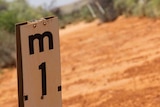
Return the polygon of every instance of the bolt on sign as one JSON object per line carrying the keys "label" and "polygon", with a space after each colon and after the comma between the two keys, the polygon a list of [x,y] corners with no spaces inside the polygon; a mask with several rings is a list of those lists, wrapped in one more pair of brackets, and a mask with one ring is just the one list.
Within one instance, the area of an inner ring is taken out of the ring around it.
{"label": "bolt on sign", "polygon": [[18,91],[19,103],[19,107],[62,107],[61,85],[61,80],[60,59],[60,55],[59,36],[59,32],[58,19],[55,17],[49,17],[39,20],[38,20],[31,22],[27,22],[19,24],[16,25],[16,33],[17,55],[17,63]]}

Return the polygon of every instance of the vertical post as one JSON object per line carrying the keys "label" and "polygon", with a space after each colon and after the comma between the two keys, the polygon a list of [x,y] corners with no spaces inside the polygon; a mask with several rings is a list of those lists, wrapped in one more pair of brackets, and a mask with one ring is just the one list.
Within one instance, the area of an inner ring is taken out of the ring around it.
{"label": "vertical post", "polygon": [[61,83],[61,78],[60,57],[60,52],[59,37],[59,33],[58,18],[54,17],[50,17],[39,20],[37,20],[33,22],[28,22],[16,25],[16,35],[17,57],[17,66],[18,88],[18,93],[19,107],[62,107]]}
{"label": "vertical post", "polygon": [[93,18],[96,18],[96,15],[90,4],[87,4],[87,6],[92,15]]}

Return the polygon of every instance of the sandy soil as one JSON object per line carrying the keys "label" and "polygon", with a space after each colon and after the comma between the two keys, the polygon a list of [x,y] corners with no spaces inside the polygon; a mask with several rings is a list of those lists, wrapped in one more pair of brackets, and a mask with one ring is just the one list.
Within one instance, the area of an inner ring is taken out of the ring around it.
{"label": "sandy soil", "polygon": [[[160,20],[144,18],[128,18],[120,17],[114,22],[98,25],[99,22],[97,21],[87,24],[82,22],[76,25],[70,25],[65,29],[60,31],[61,51],[62,73],[62,86],[63,88],[62,93],[63,103],[63,107],[160,107],[160,42]],[[4,70],[4,73],[0,75],[0,107],[17,107],[17,91],[16,68],[11,70]]]}

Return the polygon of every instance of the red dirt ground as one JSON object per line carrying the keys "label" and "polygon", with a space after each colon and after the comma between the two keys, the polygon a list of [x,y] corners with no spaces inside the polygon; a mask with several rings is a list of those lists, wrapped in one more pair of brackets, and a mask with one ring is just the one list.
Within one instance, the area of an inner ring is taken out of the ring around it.
{"label": "red dirt ground", "polygon": [[[114,22],[98,25],[98,21],[91,23],[81,23],[74,25],[69,26],[65,29],[60,31],[61,52],[62,74],[62,85],[63,89],[62,93],[63,103],[63,107],[160,107],[160,40],[160,20],[144,18],[126,18],[120,17]],[[0,75],[0,107],[17,107],[17,90],[16,69],[12,69],[8,70],[4,70],[3,74]]]}

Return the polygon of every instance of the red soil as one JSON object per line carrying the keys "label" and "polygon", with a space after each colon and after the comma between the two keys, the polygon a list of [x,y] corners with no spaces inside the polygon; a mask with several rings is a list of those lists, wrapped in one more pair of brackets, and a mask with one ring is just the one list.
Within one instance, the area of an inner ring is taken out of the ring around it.
{"label": "red soil", "polygon": [[[114,22],[98,25],[98,21],[91,23],[82,23],[75,25],[71,25],[67,27],[67,29],[60,31],[61,53],[62,75],[62,85],[63,89],[62,93],[63,101],[63,107],[160,107],[160,42],[160,20],[144,18],[134,18],[136,17],[128,18],[120,17]],[[17,107],[17,84],[16,69],[12,70],[6,70],[0,77],[0,107]]]}

